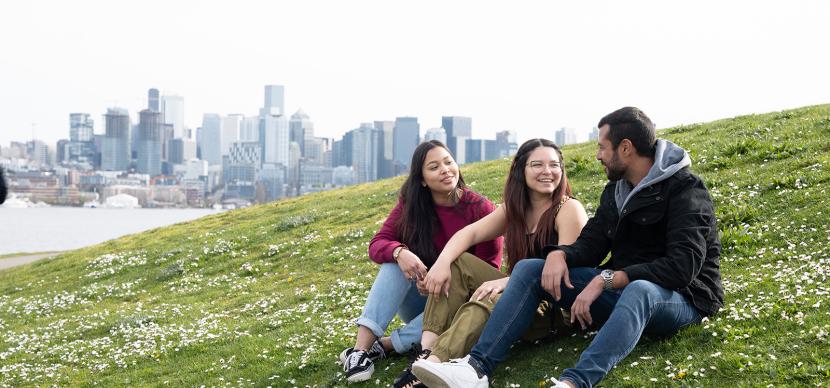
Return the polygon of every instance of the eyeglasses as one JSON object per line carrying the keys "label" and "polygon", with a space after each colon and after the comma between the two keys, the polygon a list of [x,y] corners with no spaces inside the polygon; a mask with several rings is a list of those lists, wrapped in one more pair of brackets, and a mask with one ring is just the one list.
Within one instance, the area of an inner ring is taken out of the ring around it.
{"label": "eyeglasses", "polygon": [[550,171],[555,171],[561,169],[562,166],[560,162],[554,161],[549,162],[545,163],[541,161],[532,161],[526,164],[535,172],[538,173],[544,172],[546,166]]}

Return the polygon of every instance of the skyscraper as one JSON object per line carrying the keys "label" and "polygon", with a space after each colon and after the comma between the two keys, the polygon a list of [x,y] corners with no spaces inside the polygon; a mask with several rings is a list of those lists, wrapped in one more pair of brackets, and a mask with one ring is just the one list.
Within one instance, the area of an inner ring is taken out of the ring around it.
{"label": "skyscraper", "polygon": [[378,163],[380,156],[379,150],[381,145],[382,132],[374,127],[373,123],[362,123],[359,128],[353,130],[352,156],[353,164],[357,177],[357,182],[360,183],[373,181],[378,179]]}
{"label": "skyscraper", "polygon": [[420,127],[416,117],[398,117],[395,122],[395,126],[393,132],[394,144],[393,157],[396,164],[396,174],[404,172],[408,170],[412,155],[420,140]]}
{"label": "skyscraper", "polygon": [[94,123],[89,114],[87,113],[70,113],[70,142],[92,142],[94,131]]}
{"label": "skyscraper", "polygon": [[394,151],[394,130],[395,122],[391,121],[374,121],[374,127],[380,131],[379,135],[381,139],[379,147],[378,172],[378,180],[395,176]]}
{"label": "skyscraper", "polygon": [[459,163],[465,163],[464,155],[465,141],[471,138],[472,128],[471,117],[455,116],[442,116],[442,126],[445,130],[447,139],[446,144],[451,152]]}
{"label": "skyscraper", "polygon": [[127,110],[122,108],[110,108],[105,115],[105,135],[102,146],[102,155],[101,166],[103,170],[116,171],[124,171],[128,169],[131,160],[130,155],[130,118]]}
{"label": "skyscraper", "polygon": [[283,85],[265,85],[265,89],[264,108],[278,108],[278,112],[270,111],[273,115],[275,113],[278,115],[286,115],[284,103],[284,95],[285,91]]}
{"label": "skyscraper", "polygon": [[275,164],[281,165],[283,171],[288,168],[289,152],[289,123],[285,116],[275,114],[280,108],[263,108],[260,113],[261,143],[264,151],[263,160],[264,163]]}
{"label": "skyscraper", "polygon": [[222,137],[221,132],[222,120],[220,115],[209,113],[203,114],[203,120],[199,138],[199,145],[201,152],[201,159],[207,161],[209,165],[222,165]]}
{"label": "skyscraper", "polygon": [[158,89],[152,88],[148,90],[148,110],[159,112],[160,110],[159,97],[159,93]]}
{"label": "skyscraper", "polygon": [[563,146],[569,144],[573,144],[578,142],[578,135],[575,129],[563,127],[559,130],[555,132],[555,143],[560,146]]}
{"label": "skyscraper", "polygon": [[306,140],[310,140],[313,136],[313,124],[308,115],[300,108],[297,112],[292,115],[289,121],[290,136],[289,140],[298,143],[303,156],[307,156],[308,153],[306,149]]}
{"label": "skyscraper", "polygon": [[502,158],[507,157],[515,155],[518,149],[517,139],[517,135],[515,131],[504,130],[496,133],[496,158]]}
{"label": "skyscraper", "polygon": [[173,138],[181,138],[185,137],[184,128],[184,104],[183,97],[179,96],[171,95],[169,96],[161,96],[161,110],[163,117],[163,121],[164,123],[173,125]]}
{"label": "skyscraper", "polygon": [[435,140],[439,141],[446,145],[447,143],[447,136],[444,128],[438,127],[440,128],[432,128],[427,130],[424,137],[424,141]]}
{"label": "skyscraper", "polygon": [[[239,141],[244,142],[259,142],[259,124],[260,118],[257,116],[245,116],[242,120],[240,126],[239,137]],[[260,155],[261,157],[261,150]]]}
{"label": "skyscraper", "polygon": [[240,141],[239,140],[239,136],[240,128],[243,117],[241,114],[230,114],[221,118],[221,156],[229,155],[233,143]]}
{"label": "skyscraper", "polygon": [[138,147],[136,169],[139,173],[147,174],[151,176],[155,176],[161,174],[162,148],[162,120],[160,111],[154,111],[146,108],[139,113],[138,142]]}

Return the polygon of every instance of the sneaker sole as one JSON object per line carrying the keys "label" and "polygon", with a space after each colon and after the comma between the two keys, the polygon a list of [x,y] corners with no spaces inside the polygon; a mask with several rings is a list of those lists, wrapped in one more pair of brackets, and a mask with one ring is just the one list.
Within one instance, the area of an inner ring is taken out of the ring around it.
{"label": "sneaker sole", "polygon": [[347,377],[347,381],[351,383],[360,382],[365,381],[371,378],[372,375],[374,370],[373,364],[370,368],[365,371],[359,372]]}
{"label": "sneaker sole", "polygon": [[417,362],[412,365],[412,373],[426,386],[432,388],[454,388],[447,383],[443,374],[433,369],[429,366],[430,362],[417,363]]}

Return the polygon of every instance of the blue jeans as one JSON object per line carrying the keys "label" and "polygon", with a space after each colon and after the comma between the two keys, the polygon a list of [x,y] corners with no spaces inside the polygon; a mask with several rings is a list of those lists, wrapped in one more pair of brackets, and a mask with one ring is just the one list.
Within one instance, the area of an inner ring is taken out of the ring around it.
{"label": "blue jeans", "polygon": [[403,327],[392,331],[390,336],[395,351],[399,353],[405,353],[411,348],[413,343],[420,343],[422,330],[423,314],[427,297],[420,295],[414,282],[407,279],[396,263],[385,263],[380,265],[380,269],[367,298],[363,313],[356,323],[369,329],[378,337],[382,337],[396,313],[402,321],[406,323]]}
{"label": "blue jeans", "polygon": [[[687,325],[700,322],[701,317],[697,310],[680,294],[644,280],[635,280],[622,289],[603,291],[590,308],[593,321],[604,324],[573,368],[565,369],[559,380],[568,380],[580,387],[591,387],[599,382],[611,368],[631,352],[643,333],[664,336],[672,335]],[[512,343],[522,335],[532,321],[535,310],[542,299],[547,300],[568,311],[577,296],[600,271],[594,268],[569,268],[569,274],[573,289],[561,286],[561,298],[559,303],[541,287],[541,275],[545,261],[541,259],[525,259],[518,262],[513,271],[507,286],[491,315],[478,342],[470,353],[473,363],[490,376],[496,365],[504,360]]]}

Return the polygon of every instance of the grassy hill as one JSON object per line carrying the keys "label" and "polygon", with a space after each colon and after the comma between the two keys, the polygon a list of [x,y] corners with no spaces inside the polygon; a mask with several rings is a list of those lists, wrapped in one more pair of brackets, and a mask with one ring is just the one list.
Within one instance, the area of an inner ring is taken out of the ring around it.
{"label": "grassy hill", "polygon": [[[377,269],[366,257],[367,244],[394,203],[401,178],[396,178],[220,214],[123,238],[65,254],[55,259],[0,272],[0,386],[42,385],[103,386],[338,386],[346,384],[335,358],[341,349],[353,343],[356,319]],[[724,250],[721,259],[727,305],[716,317],[669,340],[644,340],[603,382],[603,386],[710,386],[723,383],[750,386],[825,386],[830,379],[830,284],[830,233],[828,195],[830,174],[830,104],[761,115],[752,115],[665,130],[660,134],[690,151],[694,171],[704,178],[716,202]],[[573,364],[592,334],[583,334],[535,345],[518,344],[496,374],[495,386],[544,386],[543,381]],[[566,167],[577,196],[592,212],[606,179],[594,157],[595,144],[565,147]],[[469,185],[498,202],[509,161],[501,160],[465,166],[462,171]],[[378,363],[374,378],[362,386],[387,385],[405,365],[404,357]]]}

